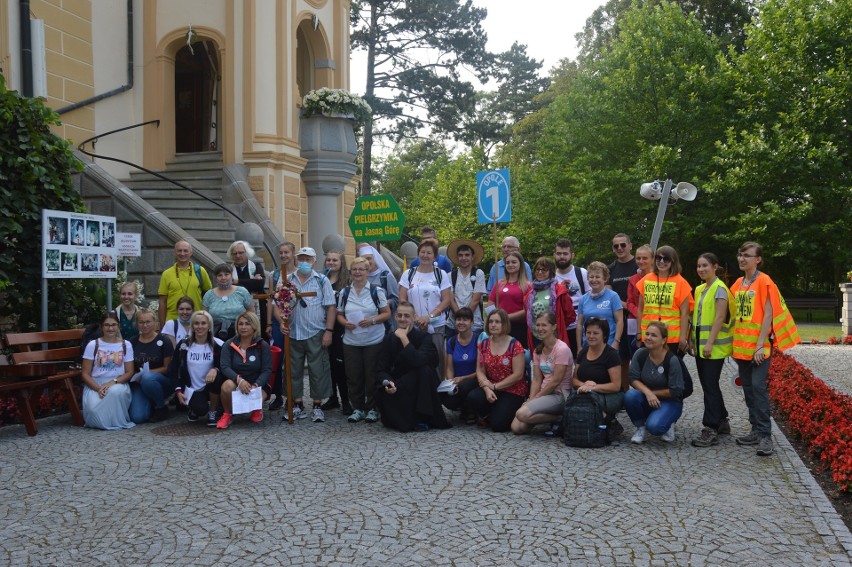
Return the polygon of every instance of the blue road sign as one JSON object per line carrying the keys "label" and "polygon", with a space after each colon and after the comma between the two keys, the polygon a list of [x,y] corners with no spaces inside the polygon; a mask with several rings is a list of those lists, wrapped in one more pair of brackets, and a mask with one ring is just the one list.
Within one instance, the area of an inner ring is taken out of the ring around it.
{"label": "blue road sign", "polygon": [[508,169],[477,172],[477,198],[478,220],[479,224],[489,224],[496,221],[502,223],[511,221],[510,173]]}

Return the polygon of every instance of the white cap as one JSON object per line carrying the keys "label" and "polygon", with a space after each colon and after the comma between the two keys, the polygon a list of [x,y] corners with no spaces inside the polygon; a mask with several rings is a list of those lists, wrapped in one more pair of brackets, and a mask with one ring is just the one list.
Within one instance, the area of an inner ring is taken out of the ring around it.
{"label": "white cap", "polygon": [[316,253],[314,249],[310,247],[301,247],[296,254],[296,256],[303,255],[305,255],[310,256],[315,258],[317,256]]}

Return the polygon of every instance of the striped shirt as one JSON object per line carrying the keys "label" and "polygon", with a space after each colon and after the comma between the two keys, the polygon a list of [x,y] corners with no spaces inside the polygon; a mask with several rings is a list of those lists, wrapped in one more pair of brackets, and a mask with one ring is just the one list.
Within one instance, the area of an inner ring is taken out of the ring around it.
{"label": "striped shirt", "polygon": [[297,340],[305,340],[313,337],[326,329],[327,308],[335,305],[335,296],[330,282],[327,277],[313,271],[303,285],[295,272],[288,276],[288,280],[294,284],[297,290],[301,293],[315,292],[316,296],[304,297],[298,301],[292,311],[290,322],[290,338]]}

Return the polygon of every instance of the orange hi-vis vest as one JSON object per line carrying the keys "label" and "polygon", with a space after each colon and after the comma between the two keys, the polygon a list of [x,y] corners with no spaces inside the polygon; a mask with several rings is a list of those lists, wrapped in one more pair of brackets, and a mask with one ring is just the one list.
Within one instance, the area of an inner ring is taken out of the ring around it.
{"label": "orange hi-vis vest", "polygon": [[[757,348],[762,322],[765,315],[765,303],[769,299],[772,311],[771,333],[767,333],[763,346],[765,358],[770,356],[772,344],[782,352],[801,342],[795,323],[777,287],[769,276],[761,272],[751,285],[743,286],[743,278],[738,279],[731,289],[735,299],[735,318],[733,332],[734,339],[733,348],[733,358],[741,360],[751,360]],[[774,335],[774,339],[770,343],[770,335]]]}
{"label": "orange hi-vis vest", "polygon": [[653,321],[660,321],[666,324],[668,331],[667,343],[679,343],[681,335],[680,307],[684,300],[688,300],[691,311],[694,301],[690,284],[680,274],[661,279],[657,274],[649,273],[635,285],[642,295],[643,307],[640,336],[644,339],[648,324]]}

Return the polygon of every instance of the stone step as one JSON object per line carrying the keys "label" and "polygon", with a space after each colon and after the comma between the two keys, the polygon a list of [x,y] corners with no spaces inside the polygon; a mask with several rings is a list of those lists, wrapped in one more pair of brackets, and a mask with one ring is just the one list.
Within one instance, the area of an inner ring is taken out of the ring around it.
{"label": "stone step", "polygon": [[232,231],[233,229],[230,221],[222,211],[215,212],[211,211],[207,214],[195,214],[194,212],[178,211],[173,211],[158,209],[158,210],[179,226],[184,227],[224,231]]}
{"label": "stone step", "polygon": [[217,161],[222,162],[223,160],[222,152],[188,152],[186,153],[177,153],[174,160],[167,161],[167,164],[192,162],[202,162]]}
{"label": "stone step", "polygon": [[[184,185],[195,187],[196,185],[213,188],[217,187],[221,188],[223,184],[223,180],[221,172],[213,172],[209,174],[196,174],[196,172],[184,172],[180,175],[175,172],[163,172],[167,177]],[[123,180],[123,183],[129,187],[151,186],[152,187],[164,188],[177,187],[168,180],[161,179],[153,175],[144,173],[137,175],[131,175],[130,178]]]}
{"label": "stone step", "polygon": [[[132,191],[141,198],[148,200],[152,199],[175,200],[203,200],[192,192],[175,186],[169,186],[169,188],[160,188],[147,186],[141,187],[129,187]],[[207,188],[189,187],[202,195],[217,202],[221,201],[221,188]]]}

